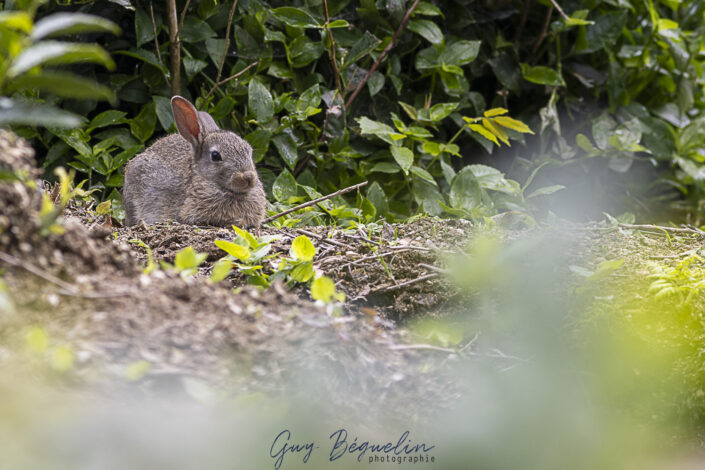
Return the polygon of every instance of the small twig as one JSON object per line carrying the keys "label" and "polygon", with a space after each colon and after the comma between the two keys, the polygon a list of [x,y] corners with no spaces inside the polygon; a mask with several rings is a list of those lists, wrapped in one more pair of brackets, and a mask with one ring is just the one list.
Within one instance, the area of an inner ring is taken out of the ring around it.
{"label": "small twig", "polygon": [[343,269],[349,266],[357,265],[362,262],[397,254],[404,251],[415,251],[410,248],[403,250],[397,250],[386,252],[381,254],[377,254],[369,255],[347,263],[341,266],[340,268]]}
{"label": "small twig", "polygon": [[261,60],[257,60],[246,67],[242,70],[229,77],[226,78],[218,82],[215,82],[213,86],[204,99],[206,102],[213,92],[220,86],[240,76],[246,72],[253,67],[259,64]]}
{"label": "small twig", "polygon": [[21,261],[13,256],[0,251],[0,261],[5,263],[22,269],[42,279],[55,285],[60,288],[59,294],[66,296],[89,298],[117,297],[130,294],[126,292],[112,292],[102,293],[98,292],[82,293],[77,287],[62,280],[51,274],[44,271],[30,263]]}
{"label": "small twig", "polygon": [[344,237],[373,244],[377,246],[381,246],[379,243],[372,240],[368,238],[356,235],[348,234],[343,234]]}
{"label": "small twig", "polygon": [[448,270],[440,268],[439,267],[423,263],[418,263],[418,266],[427,269],[434,271],[440,274],[447,274]]}
{"label": "small twig", "polygon": [[430,279],[437,277],[440,274],[436,273],[431,273],[426,275],[407,281],[397,284],[380,288],[374,289],[370,292],[374,293],[378,293],[387,292],[399,289],[399,288],[404,287],[424,281]]}
{"label": "small twig", "polygon": [[[154,34],[154,39],[157,56],[160,64],[164,64],[162,58],[160,51],[160,47],[158,39],[158,35],[155,18],[153,8],[153,3],[151,0],[149,4],[150,8],[150,11]],[[170,82],[169,78],[165,72],[162,72],[166,82],[170,87]]]}
{"label": "small twig", "polygon": [[187,0],[184,8],[182,11],[179,23],[179,29],[178,27],[179,34],[183,29],[183,27],[188,8],[189,8],[190,2],[192,0]]}
{"label": "small twig", "polygon": [[528,16],[529,9],[531,0],[525,0],[521,18],[518,26],[515,33],[514,40],[515,43],[518,43],[521,38]]}
{"label": "small twig", "polygon": [[479,332],[475,334],[475,335],[468,343],[461,348],[459,349],[459,353],[463,353],[464,352],[468,349],[476,342],[479,337],[480,332],[479,334]]}
{"label": "small twig", "polygon": [[687,228],[681,227],[672,227],[652,225],[651,224],[641,225],[627,224],[621,223],[617,225],[623,228],[641,230],[658,230],[677,233],[688,233],[703,236],[703,231],[698,229]]}
{"label": "small twig", "polygon": [[410,7],[403,18],[391,40],[380,55],[379,57],[364,77],[347,101],[345,105],[345,109],[349,109],[356,97],[372,75],[377,69],[382,61],[393,48],[398,38],[419,2],[419,0],[414,0],[413,4]]}
{"label": "small twig", "polygon": [[532,55],[536,54],[540,46],[547,35],[553,10],[553,7],[549,7],[546,15],[542,29],[536,43],[535,44],[532,49]]}
{"label": "small twig", "polygon": [[271,221],[299,210],[305,208],[315,205],[321,202],[346,193],[367,185],[369,181],[364,181],[364,182],[342,189],[334,193],[313,200],[303,204],[299,205],[287,210],[269,217],[263,220],[262,225]]}
{"label": "small twig", "polygon": [[325,17],[325,27],[328,33],[330,44],[330,49],[329,53],[338,92],[342,99],[343,95],[343,89],[338,68],[336,57],[335,48],[335,44],[333,36],[332,31],[328,26],[330,22],[327,0],[323,0]]}
{"label": "small twig", "polygon": [[569,18],[559,5],[556,0],[551,0],[551,2],[553,5],[558,11],[564,19],[569,20]]}
{"label": "small twig", "polygon": [[216,82],[211,89],[207,95],[207,97],[211,95],[219,85],[217,84],[220,80],[230,42],[230,31],[234,14],[238,1],[239,0],[234,0],[233,5],[231,9],[229,14],[228,21],[226,29],[225,40],[223,51],[219,64],[217,75],[215,81]]}
{"label": "small twig", "polygon": [[349,246],[335,240],[330,239],[312,232],[302,229],[296,229],[297,232],[307,236],[315,238],[322,242],[330,244],[337,247],[344,248],[350,248]]}
{"label": "small twig", "polygon": [[453,354],[457,353],[455,349],[441,347],[427,344],[396,344],[389,346],[389,349],[394,350],[429,350]]}
{"label": "small twig", "polygon": [[178,19],[176,5],[176,0],[168,0],[167,5],[169,24],[169,30],[170,42],[169,46],[170,56],[171,86],[172,95],[178,95],[181,93],[180,78],[180,68],[181,64],[180,55],[180,38],[178,24]]}

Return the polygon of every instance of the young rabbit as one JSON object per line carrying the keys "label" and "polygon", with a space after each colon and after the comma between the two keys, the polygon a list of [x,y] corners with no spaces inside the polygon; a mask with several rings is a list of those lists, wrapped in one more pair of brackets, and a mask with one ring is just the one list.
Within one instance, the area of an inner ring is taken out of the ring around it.
{"label": "young rabbit", "polygon": [[233,224],[242,227],[258,227],[265,214],[266,198],[252,159],[252,148],[245,140],[230,131],[220,130],[208,112],[198,112],[189,101],[179,96],[174,96],[171,101],[172,110],[179,134],[171,134],[159,140],[129,162],[126,167],[123,194],[127,225],[133,225],[141,220],[148,224],[172,220],[187,224],[225,226]]}

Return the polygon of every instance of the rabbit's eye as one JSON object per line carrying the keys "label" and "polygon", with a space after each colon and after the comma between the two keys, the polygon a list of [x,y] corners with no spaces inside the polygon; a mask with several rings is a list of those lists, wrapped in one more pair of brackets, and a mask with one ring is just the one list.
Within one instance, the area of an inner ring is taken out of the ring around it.
{"label": "rabbit's eye", "polygon": [[212,151],[211,152],[211,157],[212,161],[216,162],[217,161],[222,161],[222,157],[218,151],[214,150]]}

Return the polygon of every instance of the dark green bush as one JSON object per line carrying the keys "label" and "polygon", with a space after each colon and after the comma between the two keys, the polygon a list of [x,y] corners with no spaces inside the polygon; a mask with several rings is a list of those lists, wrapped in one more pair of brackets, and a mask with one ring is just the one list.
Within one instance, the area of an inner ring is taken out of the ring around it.
{"label": "dark green bush", "polygon": [[[350,208],[339,199],[327,208],[330,216],[366,220],[377,216],[404,217],[420,212],[477,217],[507,210],[531,216],[536,198],[567,186],[565,199],[587,195],[611,197],[602,207],[647,212],[663,200],[679,211],[698,213],[705,153],[702,64],[705,58],[705,4],[695,0],[592,0],[560,2],[560,9],[549,0],[404,2],[397,0],[263,2],[240,0],[232,12],[233,2],[176,1],[180,43],[170,43],[168,2],[67,2],[47,3],[39,9],[39,18],[61,11],[78,11],[113,19],[124,31],[118,38],[93,32],[74,39],[103,44],[118,66],[112,72],[90,64],[75,65],[75,70],[108,86],[118,99],[115,105],[98,101],[62,99],[50,93],[32,95],[89,118],[83,129],[17,128],[35,141],[45,167],[69,164],[103,191],[102,197],[119,198],[123,164],[153,139],[173,129],[168,99],[176,90],[213,115],[220,125],[242,134],[250,143],[273,202],[286,205],[368,179],[370,183]],[[490,136],[468,126],[463,117],[476,118],[491,108],[504,108],[535,131],[535,137],[500,128],[496,132],[520,143],[498,150]],[[181,64],[177,75],[169,62],[175,49],[180,52]],[[305,218],[326,221],[324,212],[311,212]],[[386,54],[365,83],[363,78],[386,50]],[[412,5],[416,9],[399,28]]]}

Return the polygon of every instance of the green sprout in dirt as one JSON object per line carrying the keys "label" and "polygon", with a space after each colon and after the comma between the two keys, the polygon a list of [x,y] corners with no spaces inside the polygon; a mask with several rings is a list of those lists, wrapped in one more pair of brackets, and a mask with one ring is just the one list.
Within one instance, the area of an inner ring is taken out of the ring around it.
{"label": "green sprout in dirt", "polygon": [[84,182],[79,183],[77,186],[73,187],[74,172],[67,173],[63,167],[57,167],[54,172],[59,179],[59,189],[57,198],[54,202],[46,191],[42,193],[42,206],[40,210],[40,215],[41,225],[40,234],[47,237],[50,233],[57,234],[63,234],[63,228],[60,223],[59,217],[70,201],[77,197],[86,197],[91,193],[82,189]]}
{"label": "green sprout in dirt", "polygon": [[214,241],[217,246],[228,254],[215,263],[211,275],[211,281],[219,282],[226,278],[235,268],[247,277],[248,283],[265,287],[278,280],[289,285],[311,283],[311,295],[313,299],[328,303],[336,301],[344,301],[344,294],[336,291],[333,280],[325,276],[316,276],[316,272],[313,266],[313,259],[316,253],[316,248],[309,238],[304,235],[294,238],[288,257],[281,258],[273,273],[269,274],[264,271],[263,263],[269,259],[275,265],[276,254],[270,255],[272,241],[278,240],[282,236],[270,236],[256,237],[245,230],[232,226],[238,236],[234,241],[220,240]]}
{"label": "green sprout in dirt", "polygon": [[207,259],[207,253],[197,253],[193,247],[188,246],[176,253],[174,263],[173,265],[165,261],[159,261],[163,270],[174,270],[180,274],[182,278],[186,278],[192,276],[198,272],[198,267]]}
{"label": "green sprout in dirt", "polygon": [[265,287],[269,286],[270,282],[269,277],[263,270],[263,262],[275,256],[270,254],[271,243],[282,237],[277,235],[270,236],[256,237],[247,231],[238,227],[232,226],[238,237],[233,242],[225,240],[216,240],[214,244],[228,254],[216,262],[213,268],[210,279],[215,282],[219,282],[226,278],[235,268],[248,277],[248,283]]}
{"label": "green sprout in dirt", "polygon": [[140,239],[130,239],[128,243],[134,244],[141,247],[145,249],[147,254],[147,263],[143,270],[144,274],[149,274],[160,267],[156,264],[154,260],[153,255],[151,248],[147,245]]}
{"label": "green sprout in dirt", "polygon": [[648,277],[653,280],[648,291],[656,299],[664,299],[669,298],[676,299],[680,306],[685,306],[690,304],[695,296],[705,291],[705,269],[702,258],[696,254],[692,254],[685,259],[680,261],[673,267],[655,263],[651,265],[652,273]]}

